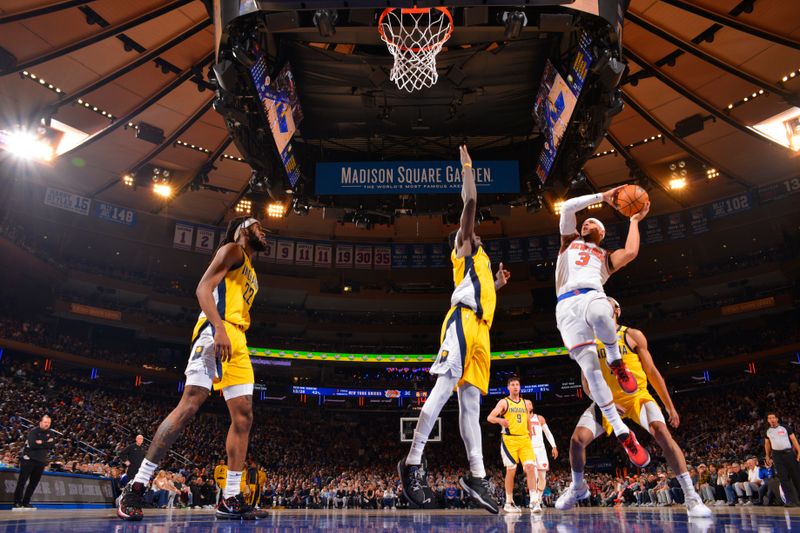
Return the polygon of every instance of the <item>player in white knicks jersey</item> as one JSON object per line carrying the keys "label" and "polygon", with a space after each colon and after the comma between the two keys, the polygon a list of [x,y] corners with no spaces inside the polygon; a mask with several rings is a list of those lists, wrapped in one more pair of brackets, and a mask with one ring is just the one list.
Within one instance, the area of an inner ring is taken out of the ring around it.
{"label": "player in white knicks jersey", "polygon": [[544,441],[545,436],[551,447],[551,453],[554,460],[558,458],[558,451],[556,443],[544,417],[532,412],[530,418],[530,429],[531,437],[535,458],[536,486],[531,503],[531,508],[534,513],[542,512],[541,502],[543,493],[546,486],[546,476],[549,469],[549,462]]}
{"label": "player in white knicks jersey", "polygon": [[[640,445],[631,431],[623,422],[614,405],[612,392],[604,380],[598,357],[595,339],[599,339],[605,347],[607,363],[623,390],[630,395],[637,390],[636,380],[621,360],[614,319],[614,310],[604,293],[603,285],[611,275],[632,261],[638,254],[640,242],[639,223],[646,215],[650,206],[649,201],[640,212],[632,216],[625,247],[609,253],[599,245],[606,234],[603,223],[594,218],[585,219],[578,233],[576,213],[593,204],[604,201],[614,206],[619,187],[602,193],[593,194],[567,200],[562,206],[560,222],[561,245],[556,267],[557,325],[571,358],[576,361],[595,396],[596,402],[634,465],[644,468],[650,461],[649,453]],[[572,471],[573,479],[569,489],[578,500],[588,497],[589,492],[581,472]]]}

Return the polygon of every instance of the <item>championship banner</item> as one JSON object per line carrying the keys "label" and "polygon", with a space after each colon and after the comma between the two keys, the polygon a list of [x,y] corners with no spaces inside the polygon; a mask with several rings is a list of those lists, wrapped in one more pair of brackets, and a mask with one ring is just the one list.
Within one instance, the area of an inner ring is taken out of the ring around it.
{"label": "championship banner", "polygon": [[309,242],[297,242],[295,246],[295,264],[302,266],[309,266],[313,265],[314,244]]}
{"label": "championship banner", "polygon": [[392,268],[392,248],[389,246],[375,246],[373,249],[373,265],[376,270],[388,270]]}
{"label": "championship banner", "polygon": [[330,244],[315,243],[314,248],[314,267],[332,267],[333,248]]}
{"label": "championship banner", "polygon": [[505,241],[506,247],[505,257],[509,263],[520,263],[525,261],[525,251],[527,244],[527,239],[512,238]]}
{"label": "championship banner", "polygon": [[711,217],[716,219],[724,217],[749,210],[753,205],[752,197],[748,191],[739,195],[711,203]]}
{"label": "championship banner", "polygon": [[202,253],[212,254],[215,246],[215,242],[216,230],[213,228],[203,227],[201,226],[197,228],[197,234],[195,242],[195,250]]}
{"label": "championship banner", "polygon": [[689,213],[692,235],[696,235],[709,232],[708,219],[704,208],[691,209]]}
{"label": "championship banner", "polygon": [[546,237],[545,257],[550,260],[555,260],[557,259],[561,244],[560,235],[550,235]]}
{"label": "championship banner", "polygon": [[373,251],[372,246],[368,245],[355,245],[354,265],[356,269],[372,269],[372,255]]}
{"label": "championship banner", "polygon": [[684,212],[678,212],[667,215],[666,219],[668,220],[667,229],[667,234],[670,240],[684,239],[687,235],[687,228],[684,222]]}
{"label": "championship banner", "polygon": [[268,238],[265,240],[266,246],[264,251],[258,253],[258,258],[260,261],[272,263],[276,262],[277,244],[277,240]]}
{"label": "championship banner", "polygon": [[431,268],[442,268],[449,265],[449,245],[442,243],[429,245],[428,254]]}
{"label": "championship banner", "polygon": [[647,217],[644,222],[645,227],[644,230],[644,241],[649,244],[659,243],[664,240],[663,228],[661,222],[661,217]]}
{"label": "championship banner", "polygon": [[[315,180],[316,194],[321,195],[428,194],[459,194],[462,186],[461,165],[459,161],[374,161],[372,162],[331,162],[317,163]],[[472,164],[478,193],[519,193],[519,162],[512,160],[494,160],[492,161],[477,161]]]}
{"label": "championship banner", "polygon": [[175,229],[173,241],[173,247],[186,250],[191,250],[195,226],[187,223],[177,222],[175,226]]}
{"label": "championship banner", "polygon": [[527,245],[528,261],[540,261],[544,260],[544,255],[543,240],[541,236],[536,236],[527,238]]}
{"label": "championship banner", "polygon": [[335,264],[337,268],[351,268],[353,265],[353,246],[344,244],[336,244],[336,259]]}
{"label": "championship banner", "polygon": [[294,261],[294,252],[295,242],[288,240],[278,240],[277,244],[276,259],[277,263],[288,264],[292,264]]}
{"label": "championship banner", "polygon": [[411,268],[428,268],[428,250],[425,244],[412,244],[411,247]]}
{"label": "championship banner", "polygon": [[[412,363],[433,363],[438,354],[384,354],[376,353],[372,354],[321,352],[314,352],[248,347],[250,357],[261,357],[291,360],[307,360],[366,363],[385,363],[389,362]],[[556,347],[554,348],[534,348],[527,350],[520,350],[500,352],[492,352],[490,360],[510,360],[562,356],[569,353],[565,347]]]}
{"label": "championship banner", "polygon": [[392,253],[391,264],[393,269],[409,268],[410,264],[410,253],[411,249],[410,245],[404,244],[392,244]]}

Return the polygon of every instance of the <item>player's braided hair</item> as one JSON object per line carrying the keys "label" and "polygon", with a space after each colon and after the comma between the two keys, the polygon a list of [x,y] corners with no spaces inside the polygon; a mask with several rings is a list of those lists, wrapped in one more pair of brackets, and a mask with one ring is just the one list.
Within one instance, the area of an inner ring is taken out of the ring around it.
{"label": "player's braided hair", "polygon": [[242,223],[250,217],[246,216],[240,216],[234,218],[229,221],[225,234],[219,245],[215,251],[215,255],[218,250],[225,245],[229,243],[235,242],[234,236],[237,229]]}

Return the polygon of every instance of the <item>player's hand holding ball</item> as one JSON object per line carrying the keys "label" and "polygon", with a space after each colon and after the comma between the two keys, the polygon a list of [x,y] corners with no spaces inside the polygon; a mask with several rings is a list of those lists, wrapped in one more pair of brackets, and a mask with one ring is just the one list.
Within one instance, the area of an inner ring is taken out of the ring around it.
{"label": "player's hand holding ball", "polygon": [[641,187],[637,185],[629,184],[611,190],[604,193],[604,200],[606,200],[606,194],[611,193],[612,195],[611,203],[619,212],[637,222],[643,219],[649,210],[650,203],[648,193]]}

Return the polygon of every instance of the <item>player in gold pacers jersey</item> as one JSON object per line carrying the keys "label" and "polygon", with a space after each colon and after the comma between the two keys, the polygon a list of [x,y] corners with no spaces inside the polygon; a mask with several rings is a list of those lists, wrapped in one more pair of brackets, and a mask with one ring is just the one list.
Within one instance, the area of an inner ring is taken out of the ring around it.
{"label": "player in gold pacers jersey", "polygon": [[506,501],[503,510],[507,513],[521,513],[520,508],[515,505],[513,498],[513,488],[517,464],[521,463],[525,472],[530,500],[532,506],[536,489],[535,454],[533,448],[530,429],[533,406],[531,402],[522,398],[520,394],[521,385],[518,377],[512,376],[507,381],[508,397],[501,399],[486,419],[491,423],[502,425],[500,450],[502,461],[506,468],[505,485]]}
{"label": "player in gold pacers jersey", "polygon": [[254,375],[247,348],[245,333],[250,324],[250,308],[258,291],[258,284],[251,258],[266,247],[265,235],[259,222],[255,218],[237,217],[229,223],[225,237],[198,285],[196,292],[201,311],[193,332],[184,392],[178,405],[159,426],[137,475],[124,489],[117,510],[118,516],[124,520],[142,520],[142,495],[157,466],[209,395],[210,390],[221,390],[229,410],[231,421],[226,442],[228,468],[223,496],[218,503],[216,517],[226,519],[256,518],[256,514],[245,503],[239,489],[247,451],[250,427],[252,423],[252,396],[254,385]]}
{"label": "player in gold pacers jersey", "polygon": [[[614,321],[617,327],[618,344],[623,361],[636,380],[638,388],[632,395],[624,392],[606,363],[603,345],[598,341],[598,350],[603,378],[611,389],[615,406],[623,418],[632,420],[651,433],[663,452],[668,464],[674,471],[683,491],[689,517],[709,517],[711,513],[694,489],[682,451],[671,435],[662,412],[647,388],[650,383],[665,406],[672,426],[677,428],[681,422],[671,398],[664,379],[656,367],[649,351],[646,337],[641,331],[616,324],[621,312],[620,304],[612,298],[608,298],[614,310]],[[573,475],[577,474],[582,478],[585,461],[585,449],[595,439],[604,433],[612,433],[612,427],[594,402],[582,415],[572,436],[570,446],[570,457]],[[556,502],[557,509],[568,509],[575,505],[578,498],[571,497],[575,492],[567,491]],[[591,392],[584,378],[583,387],[591,398]]]}
{"label": "player in gold pacers jersey", "polygon": [[470,473],[458,479],[460,486],[476,503],[495,514],[500,510],[490,492],[483,461],[480,422],[480,396],[488,393],[490,358],[489,333],[496,305],[496,291],[505,285],[510,276],[501,263],[496,276],[492,274],[491,262],[482,245],[480,237],[475,234],[475,219],[477,207],[477,193],[471,159],[465,146],[460,146],[460,156],[463,169],[462,198],[464,203],[459,228],[451,237],[451,257],[455,287],[451,300],[451,307],[442,325],[440,350],[429,372],[438,378],[421,411],[408,457],[400,460],[397,466],[406,499],[421,507],[433,506],[434,496],[427,482],[426,463],[422,453],[438,416],[455,389],[458,395],[459,411],[459,425],[470,465]]}

